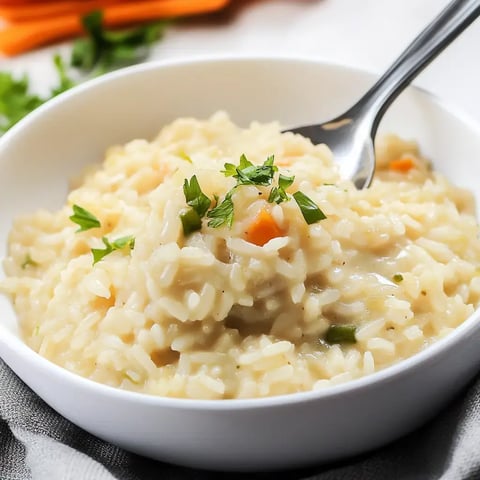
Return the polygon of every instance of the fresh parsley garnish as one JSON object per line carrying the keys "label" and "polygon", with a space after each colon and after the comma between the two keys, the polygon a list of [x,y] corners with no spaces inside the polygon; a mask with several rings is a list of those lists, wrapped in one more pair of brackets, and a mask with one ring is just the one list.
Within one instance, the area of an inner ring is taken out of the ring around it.
{"label": "fresh parsley garnish", "polygon": [[305,220],[309,225],[315,223],[319,221],[327,218],[325,214],[322,211],[311,199],[301,192],[299,190],[292,195],[298,205]]}
{"label": "fresh parsley garnish", "polygon": [[108,255],[114,251],[123,249],[127,247],[131,250],[133,250],[135,243],[135,238],[132,236],[126,236],[117,239],[111,243],[106,237],[102,237],[102,241],[106,248],[100,249],[91,249],[93,257],[93,263],[94,265]]}
{"label": "fresh parsley garnish", "polygon": [[347,343],[357,343],[356,334],[356,325],[336,325],[334,324],[329,326],[325,336],[325,341],[330,344]]}
{"label": "fresh parsley garnish", "polygon": [[268,200],[269,203],[275,203],[279,204],[285,202],[289,200],[288,194],[286,193],[286,189],[291,186],[294,181],[295,177],[291,175],[291,177],[280,174],[278,182],[278,186],[272,188],[269,195]]}
{"label": "fresh parsley garnish", "polygon": [[226,176],[232,176],[237,179],[237,185],[248,185],[269,186],[272,182],[274,174],[278,169],[274,164],[274,155],[269,156],[263,164],[259,166],[254,164],[248,160],[246,156],[242,154],[238,167],[230,163],[226,163],[222,172]]}
{"label": "fresh parsley garnish", "polygon": [[187,204],[194,209],[201,219],[204,216],[210,206],[211,201],[202,191],[198,182],[196,175],[193,175],[189,182],[186,178],[184,182],[183,189],[184,193]]}
{"label": "fresh parsley garnish", "polygon": [[53,59],[58,76],[58,85],[52,89],[51,93],[48,97],[43,98],[30,92],[29,80],[27,76],[18,79],[8,72],[0,72],[0,133],[5,132],[27,115],[47,101],[75,85],[74,81],[67,76],[63,60],[59,55],[55,55]]}
{"label": "fresh parsley garnish", "polygon": [[101,223],[93,214],[82,207],[78,205],[74,204],[72,208],[73,208],[73,214],[69,218],[72,222],[77,224],[80,228],[76,231],[78,232],[86,231],[93,228],[97,228],[101,227]]}
{"label": "fresh parsley garnish", "polygon": [[[202,191],[195,175],[189,181],[185,179],[183,187],[186,202],[192,209],[179,213],[185,236],[202,228],[202,219],[205,215],[209,218],[208,227],[217,228],[225,225],[231,228],[234,218],[234,206],[232,198],[234,191],[244,185],[271,186],[278,168],[274,164],[274,155],[269,156],[262,165],[255,165],[242,154],[238,166],[231,163],[225,163],[222,172],[226,177],[234,177],[237,181],[236,185],[224,196],[223,200],[219,203],[219,197],[215,194],[213,203]],[[299,206],[305,220],[309,225],[327,217],[314,202],[301,192],[292,194]],[[293,183],[296,177],[278,174],[278,184],[273,186],[268,197],[268,202],[278,204],[291,200],[286,191]]]}
{"label": "fresh parsley garnish", "polygon": [[217,228],[223,225],[232,226],[234,217],[234,205],[232,199],[233,189],[227,193],[222,202],[220,203],[214,208],[207,213],[207,217],[211,219],[208,223],[208,227]]}
{"label": "fresh parsley garnish", "polygon": [[35,267],[38,266],[38,263],[32,259],[30,253],[27,253],[24,261],[21,265],[21,267],[23,270],[27,268],[29,266]]}
{"label": "fresh parsley garnish", "polygon": [[160,38],[167,22],[156,22],[129,29],[119,30],[106,30],[103,26],[103,11],[93,11],[81,18],[87,37],[76,40],[73,46],[71,64],[78,69],[89,72],[96,68],[98,74],[118,67],[132,64],[145,59],[153,42]]}
{"label": "fresh parsley garnish", "polygon": [[195,175],[189,180],[185,179],[183,187],[184,195],[187,203],[191,208],[181,213],[180,218],[182,223],[184,234],[188,235],[193,232],[201,229],[202,224],[202,220],[211,204],[211,201],[202,191]]}

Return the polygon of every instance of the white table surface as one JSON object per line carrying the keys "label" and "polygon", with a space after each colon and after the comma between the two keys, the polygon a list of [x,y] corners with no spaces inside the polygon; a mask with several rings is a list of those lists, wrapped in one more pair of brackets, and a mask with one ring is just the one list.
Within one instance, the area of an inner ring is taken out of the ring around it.
{"label": "white table surface", "polygon": [[[177,23],[169,28],[164,38],[152,51],[151,59],[183,58],[209,54],[231,54],[265,53],[306,55],[380,72],[386,68],[424,26],[447,4],[447,0],[232,0],[233,8],[213,19],[198,19]],[[480,19],[472,25],[424,72],[417,78],[416,83],[455,105],[480,121]],[[69,46],[67,42],[10,59],[0,57],[0,70],[11,70],[30,73],[34,90],[45,93],[56,79],[51,60],[53,52],[59,51],[68,54]]]}

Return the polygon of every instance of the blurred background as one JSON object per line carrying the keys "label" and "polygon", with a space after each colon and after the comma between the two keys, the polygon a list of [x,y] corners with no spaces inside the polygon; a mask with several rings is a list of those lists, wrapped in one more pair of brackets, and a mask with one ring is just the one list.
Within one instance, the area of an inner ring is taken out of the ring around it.
{"label": "blurred background", "polygon": [[[161,38],[153,42],[148,54],[143,58],[147,61],[221,54],[266,54],[308,56],[343,64],[351,65],[379,72],[383,71],[419,32],[448,2],[444,0],[226,0],[209,4],[212,11],[195,15],[179,16],[165,26]],[[480,84],[480,72],[478,46],[480,42],[480,22],[476,22],[421,75],[415,83],[431,91],[445,100],[456,105],[480,121],[480,96],[477,92]],[[46,96],[57,80],[52,58],[55,53],[61,53],[68,68],[73,40],[58,40],[49,45],[14,55],[0,55],[0,71],[12,72],[17,77],[26,72],[30,81],[30,89]],[[32,3],[65,4],[95,4],[92,0],[77,1],[53,0],[0,0],[0,29],[0,51],[3,43],[8,43],[18,32],[5,20],[14,11],[27,14]],[[192,3],[200,11],[202,4],[208,9],[208,1],[202,0],[191,1],[177,0],[177,3]],[[27,21],[15,21],[13,26],[21,25],[23,29],[39,21],[27,17]],[[77,82],[89,76],[75,71],[69,72]],[[132,12],[141,2],[125,2],[131,4]],[[172,5],[176,0],[162,0]]]}

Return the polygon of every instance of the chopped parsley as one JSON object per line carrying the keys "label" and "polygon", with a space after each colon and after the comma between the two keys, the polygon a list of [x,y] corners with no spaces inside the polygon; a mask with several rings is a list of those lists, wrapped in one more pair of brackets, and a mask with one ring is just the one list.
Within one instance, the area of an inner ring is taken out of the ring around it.
{"label": "chopped parsley", "polygon": [[237,179],[237,185],[248,185],[267,186],[271,185],[275,172],[279,169],[274,164],[274,155],[269,156],[263,164],[259,166],[250,162],[244,154],[240,158],[240,162],[238,166],[228,163],[224,165],[225,170],[222,171],[227,177],[232,176]]}
{"label": "chopped parsley", "polygon": [[203,193],[201,189],[196,176],[195,175],[190,179],[190,183],[186,178],[184,182],[183,189],[184,193],[187,204],[198,214],[200,218],[204,217],[212,201]]}
{"label": "chopped parsley", "polygon": [[123,249],[127,247],[131,250],[133,250],[135,243],[135,238],[132,236],[126,236],[117,239],[111,243],[106,237],[102,237],[102,241],[106,247],[103,249],[92,249],[93,261],[94,265],[108,255],[114,251]]}
{"label": "chopped parsley", "polygon": [[27,268],[29,266],[35,267],[38,266],[38,263],[32,259],[30,253],[27,253],[24,261],[21,265],[21,267],[23,270]]}
{"label": "chopped parsley", "polygon": [[217,228],[223,225],[232,226],[234,217],[234,205],[232,199],[233,189],[232,191],[228,192],[222,202],[220,203],[214,208],[207,213],[207,217],[211,219],[208,223],[208,227]]}
{"label": "chopped parsley", "polygon": [[69,218],[72,222],[77,224],[80,228],[76,231],[79,232],[85,231],[93,228],[97,228],[101,227],[101,223],[93,214],[82,207],[78,205],[74,204],[73,207],[73,214]]}
{"label": "chopped parsley", "polygon": [[305,220],[309,225],[315,223],[319,221],[327,218],[320,208],[308,197],[304,194],[299,191],[293,194],[293,197],[298,205]]}
{"label": "chopped parsley", "polygon": [[268,202],[271,203],[275,203],[279,204],[285,202],[289,200],[289,196],[286,192],[286,189],[293,184],[295,177],[291,175],[291,177],[280,174],[278,182],[278,186],[272,188],[269,195]]}
{"label": "chopped parsley", "polygon": [[183,187],[184,195],[187,203],[191,208],[188,210],[184,211],[179,215],[182,223],[184,234],[188,235],[195,231],[200,230],[202,225],[202,220],[211,204],[211,200],[202,192],[196,176],[194,174],[189,181],[185,179]]}
{"label": "chopped parsley", "polygon": [[325,341],[330,344],[347,343],[356,343],[356,325],[341,325],[331,324],[328,329],[325,336]]}
{"label": "chopped parsley", "polygon": [[394,275],[393,276],[393,280],[395,283],[399,283],[403,281],[404,279],[403,275],[402,275],[398,273]]}
{"label": "chopped parsley", "polygon": [[[244,185],[269,186],[273,184],[278,167],[274,166],[274,155],[269,156],[262,165],[254,165],[246,156],[242,155],[237,166],[231,163],[225,163],[222,172],[226,177],[234,177],[238,183],[228,192],[220,203],[218,195],[214,195],[214,201],[210,200],[202,191],[195,175],[189,181],[185,179],[183,186],[186,202],[192,209],[180,212],[180,217],[183,227],[184,234],[187,235],[202,228],[202,219],[205,215],[209,218],[208,227],[217,228],[225,225],[231,228],[234,218],[234,204],[232,198],[234,191]],[[311,224],[327,218],[314,202],[301,192],[295,192],[293,196],[298,205],[307,224]],[[291,200],[286,191],[293,183],[296,177],[278,174],[278,183],[271,188],[268,199],[268,203],[275,203],[279,204]],[[259,190],[259,194],[264,193]]]}

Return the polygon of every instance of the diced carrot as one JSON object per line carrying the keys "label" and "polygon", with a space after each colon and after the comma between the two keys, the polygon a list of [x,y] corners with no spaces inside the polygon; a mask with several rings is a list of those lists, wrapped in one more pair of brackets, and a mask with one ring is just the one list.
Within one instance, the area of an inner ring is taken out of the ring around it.
{"label": "diced carrot", "polygon": [[[15,55],[57,40],[80,35],[83,30],[81,23],[81,15],[86,13],[83,2],[73,2],[68,6],[68,2],[60,1],[64,8],[60,14],[36,17],[26,20],[28,12],[24,11],[23,17],[24,21],[15,22],[7,25],[0,31],[0,51],[7,55]],[[121,26],[163,18],[170,18],[211,12],[222,8],[228,4],[229,0],[148,0],[112,2],[109,0],[87,1],[89,5],[101,7],[104,13],[104,22],[107,27]]]}
{"label": "diced carrot", "polygon": [[411,169],[415,167],[415,162],[412,156],[403,156],[399,158],[391,161],[389,165],[390,170],[397,171],[397,172],[406,173],[410,171]]}
{"label": "diced carrot", "polygon": [[282,231],[278,226],[271,214],[264,209],[262,209],[248,228],[246,232],[246,240],[249,242],[259,246],[262,246],[272,239],[283,235]]}

